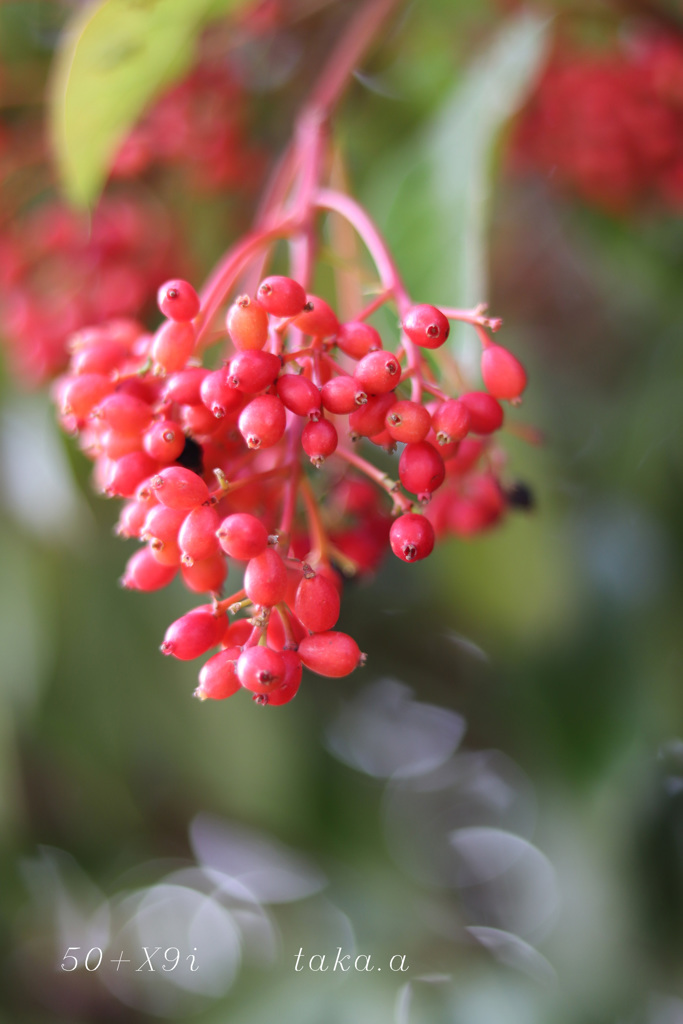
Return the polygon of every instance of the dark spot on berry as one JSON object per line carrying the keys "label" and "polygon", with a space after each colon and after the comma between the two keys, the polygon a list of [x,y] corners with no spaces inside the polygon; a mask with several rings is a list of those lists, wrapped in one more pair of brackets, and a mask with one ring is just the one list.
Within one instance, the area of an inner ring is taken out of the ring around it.
{"label": "dark spot on berry", "polygon": [[192,438],[186,437],[184,449],[181,454],[175,462],[175,464],[183,467],[199,475],[203,475],[203,451],[201,446]]}
{"label": "dark spot on berry", "polygon": [[529,486],[522,482],[515,482],[506,489],[504,493],[509,506],[520,510],[529,511],[535,508],[536,502],[533,492]]}

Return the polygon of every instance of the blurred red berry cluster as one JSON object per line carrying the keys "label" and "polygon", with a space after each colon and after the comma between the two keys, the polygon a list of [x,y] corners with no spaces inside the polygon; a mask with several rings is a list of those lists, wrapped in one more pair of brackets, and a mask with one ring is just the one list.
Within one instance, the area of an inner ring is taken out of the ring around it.
{"label": "blurred red berry cluster", "polygon": [[[161,651],[186,661],[220,647],[201,669],[197,696],[221,699],[245,687],[260,704],[285,704],[297,693],[304,665],[321,676],[345,676],[365,660],[354,638],[337,630],[343,575],[374,571],[388,545],[403,562],[419,561],[432,553],[437,533],[474,534],[499,521],[510,503],[490,441],[503,424],[503,400],[518,402],[527,378],[517,358],[491,340],[489,329],[500,325],[477,312],[449,311],[474,323],[482,342],[481,372],[486,389],[449,397],[421,352],[442,348],[450,332],[449,317],[432,305],[410,305],[403,318],[399,345],[387,350],[380,334],[365,318],[381,301],[351,322],[340,323],[332,307],[291,278],[277,275],[262,280],[254,295],[241,295],[228,307],[226,327],[231,344],[219,369],[203,365],[202,325],[206,322],[198,294],[186,280],[170,280],[159,290],[159,306],[166,319],[153,336],[131,321],[120,320],[83,330],[71,337],[71,365],[54,387],[64,427],[79,436],[82,448],[95,463],[95,483],[105,494],[125,499],[117,530],[145,543],[130,559],[122,583],[133,590],[152,591],[169,584],[179,573],[187,589],[212,598],[169,626]],[[356,450],[362,438],[391,454],[401,444],[397,481]],[[229,562],[245,563],[242,584],[230,597],[222,597]],[[228,612],[247,614],[229,625]],[[444,497],[429,505],[433,492]]]}
{"label": "blurred red berry cluster", "polygon": [[513,164],[521,171],[539,171],[559,186],[611,211],[623,211],[648,200],[678,209],[683,206],[683,37],[673,31],[650,28],[625,34],[605,47],[593,50],[566,40],[558,41],[541,78],[516,127],[512,143]]}
{"label": "blurred red berry cluster", "polygon": [[173,205],[177,189],[193,189],[196,197],[212,198],[222,188],[237,197],[253,196],[264,172],[265,156],[247,137],[248,110],[245,91],[237,82],[228,60],[207,59],[200,54],[199,63],[184,80],[163,94],[123,143],[113,168],[109,184],[92,216],[74,210],[56,195],[44,127],[31,105],[11,104],[0,127],[0,335],[12,372],[27,385],[39,386],[64,368],[67,360],[66,339],[76,329],[119,316],[145,317],[154,310],[155,291],[173,271],[190,272],[189,247]]}

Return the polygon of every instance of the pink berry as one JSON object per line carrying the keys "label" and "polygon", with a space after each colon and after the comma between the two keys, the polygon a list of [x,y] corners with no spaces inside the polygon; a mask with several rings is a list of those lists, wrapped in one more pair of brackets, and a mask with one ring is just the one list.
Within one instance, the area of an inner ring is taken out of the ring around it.
{"label": "pink berry", "polygon": [[255,696],[255,702],[270,706],[280,706],[290,702],[298,692],[302,676],[302,662],[297,652],[290,650],[282,650],[281,656],[285,665],[285,674],[280,685],[271,690],[265,695]]}
{"label": "pink berry", "polygon": [[171,582],[175,576],[177,571],[176,567],[162,565],[156,561],[147,547],[143,547],[132,555],[127,564],[126,569],[121,581],[122,586],[128,589],[149,592],[163,588]]}
{"label": "pink berry", "polygon": [[190,660],[200,656],[219,644],[227,626],[227,616],[215,614],[210,605],[197,607],[168,626],[161,648],[163,654],[172,655],[181,660]]}
{"label": "pink berry", "polygon": [[527,384],[527,376],[524,368],[517,358],[501,346],[492,344],[483,349],[481,361],[481,370],[484,383],[489,393],[498,399],[504,399],[513,401],[519,399]]}
{"label": "pink berry", "polygon": [[221,418],[240,406],[243,394],[232,385],[230,371],[226,366],[215,371],[210,373],[202,380],[199,391],[202,403],[217,418]]}
{"label": "pink berry", "polygon": [[227,318],[227,329],[235,348],[242,351],[262,350],[267,341],[269,325],[268,314],[260,302],[244,294],[238,298],[228,311]]}
{"label": "pink berry", "polygon": [[192,323],[168,320],[157,329],[151,348],[151,355],[155,363],[168,373],[172,373],[183,369],[194,349],[195,339],[195,332]]}
{"label": "pink berry", "polygon": [[97,373],[87,373],[71,379],[65,386],[61,396],[61,412],[66,415],[72,414],[79,419],[85,419],[98,404],[113,391],[114,385],[108,376]]}
{"label": "pink berry", "polygon": [[467,407],[470,417],[470,428],[474,433],[485,435],[497,431],[502,425],[504,416],[502,408],[496,398],[486,392],[477,391],[463,394],[459,400]]}
{"label": "pink berry", "polygon": [[423,304],[414,306],[407,312],[402,325],[403,329],[413,343],[426,348],[435,349],[441,346],[449,336],[450,328],[449,321],[439,309],[431,305]]}
{"label": "pink berry", "polygon": [[408,513],[399,517],[393,522],[390,532],[390,543],[393,553],[399,558],[407,562],[412,562],[425,558],[432,552],[435,541],[434,529],[431,523],[425,516],[412,513]]}
{"label": "pink berry", "polygon": [[281,368],[281,362],[279,358],[271,353],[259,350],[239,351],[229,363],[229,369],[228,378],[232,387],[247,394],[257,394],[276,381]]}
{"label": "pink berry", "polygon": [[151,486],[161,504],[171,508],[189,510],[208,501],[210,496],[208,488],[202,478],[192,471],[180,466],[172,466],[163,470],[151,480]]}
{"label": "pink berry", "polygon": [[265,646],[256,646],[245,649],[238,658],[236,670],[240,684],[245,688],[257,694],[267,694],[284,682],[286,671],[286,665],[281,654]]}
{"label": "pink berry", "polygon": [[238,560],[249,560],[258,556],[267,548],[268,540],[268,534],[264,525],[254,516],[249,513],[235,513],[225,518],[220,525],[216,534],[222,548],[229,556]]}
{"label": "pink berry", "polygon": [[341,325],[336,338],[336,343],[342,352],[354,359],[361,359],[372,351],[383,349],[380,333],[372,326],[362,321],[352,321]]}
{"label": "pink berry", "polygon": [[134,395],[123,391],[119,391],[106,397],[93,412],[93,416],[113,429],[127,434],[140,433],[151,423],[153,411],[149,403]]}
{"label": "pink berry", "polygon": [[273,548],[266,548],[262,553],[249,561],[245,570],[244,587],[247,597],[256,605],[269,607],[277,604],[285,598],[287,587],[287,572],[281,557]]}
{"label": "pink berry", "polygon": [[334,414],[348,414],[353,412],[368,401],[368,395],[360,386],[357,380],[352,376],[343,374],[332,378],[323,385],[321,392],[322,403],[325,409]]}
{"label": "pink berry", "polygon": [[215,509],[207,505],[200,505],[190,511],[185,518],[179,531],[178,542],[183,555],[183,562],[187,565],[209,558],[218,552],[219,544],[216,534],[220,522],[219,517]]}
{"label": "pink berry", "polygon": [[256,449],[261,449],[272,447],[283,437],[286,426],[286,415],[285,408],[281,400],[276,395],[263,395],[252,399],[239,415],[238,428],[249,448]]}
{"label": "pink berry", "polygon": [[147,539],[157,539],[163,542],[177,541],[179,531],[187,515],[186,510],[172,509],[159,504],[148,510],[142,529],[141,536]]}
{"label": "pink berry", "polygon": [[205,559],[194,561],[192,565],[182,564],[181,569],[182,580],[186,587],[196,593],[220,593],[222,587],[228,574],[228,568],[221,552]]}
{"label": "pink berry", "polygon": [[236,662],[242,652],[240,647],[231,647],[223,650],[209,659],[200,670],[199,677],[199,683],[194,695],[202,700],[209,699],[221,700],[226,699],[238,692],[241,686],[236,671]]}
{"label": "pink berry", "polygon": [[205,367],[189,367],[173,374],[166,379],[163,391],[163,400],[176,402],[182,405],[198,405],[201,400],[200,390],[202,382],[211,372]]}
{"label": "pink berry", "polygon": [[370,395],[377,395],[386,393],[394,389],[400,380],[401,372],[399,360],[394,354],[383,350],[369,353],[360,360],[354,371],[354,377],[360,387]]}
{"label": "pink berry", "polygon": [[171,420],[155,421],[147,430],[143,437],[143,446],[148,455],[158,462],[165,463],[174,462],[181,454],[185,446],[185,436],[179,424]]}
{"label": "pink berry", "polygon": [[467,407],[463,402],[456,399],[450,399],[437,405],[432,415],[432,423],[438,445],[446,445],[463,440],[471,428],[471,416]]}
{"label": "pink berry", "polygon": [[399,477],[406,490],[417,495],[420,500],[427,500],[433,491],[437,489],[443,482],[445,475],[444,461],[439,453],[427,440],[415,443],[407,444],[402,453],[399,462]]}
{"label": "pink berry", "polygon": [[400,400],[391,407],[385,418],[386,428],[391,438],[398,442],[407,443],[423,441],[431,428],[431,418],[427,409],[419,403],[407,400]]}
{"label": "pink berry", "polygon": [[319,337],[330,337],[337,334],[340,325],[335,313],[324,300],[316,296],[308,295],[304,311],[295,317],[294,323],[304,334]]}
{"label": "pink berry", "polygon": [[158,469],[158,463],[144,452],[138,451],[127,454],[116,460],[112,461],[103,491],[109,496],[133,497],[139,485]]}
{"label": "pink berry", "polygon": [[301,439],[302,447],[315,467],[319,468],[327,458],[336,450],[338,442],[338,435],[335,426],[327,419],[320,419],[319,421],[307,423],[302,432]]}
{"label": "pink berry", "polygon": [[321,394],[319,390],[310,379],[302,375],[288,373],[279,377],[277,383],[277,393],[286,408],[298,415],[313,420],[320,418],[321,402]]}
{"label": "pink berry", "polygon": [[307,300],[305,291],[299,283],[289,277],[281,276],[271,276],[262,281],[257,291],[258,300],[268,313],[276,317],[289,318],[296,316],[303,311]]}
{"label": "pink berry", "polygon": [[322,574],[309,574],[305,573],[297,588],[294,607],[295,614],[307,629],[315,633],[333,629],[339,617],[340,609],[340,597],[339,592],[332,581]]}
{"label": "pink berry", "polygon": [[179,279],[175,279],[167,282],[158,289],[157,300],[159,308],[163,315],[173,321],[186,322],[193,320],[198,314],[200,307],[200,301],[196,291],[189,282]]}
{"label": "pink berry", "polygon": [[382,395],[370,397],[365,405],[361,406],[349,415],[349,427],[352,433],[361,436],[373,437],[383,431],[386,416],[396,401],[394,393],[389,392]]}
{"label": "pink berry", "polygon": [[312,671],[320,675],[330,677],[341,677],[347,675],[360,665],[364,664],[365,658],[354,639],[345,633],[336,631],[326,631],[305,637],[299,645],[298,653],[304,665]]}
{"label": "pink berry", "polygon": [[122,508],[115,530],[116,534],[123,538],[141,537],[144,523],[148,513],[147,507],[142,503],[135,500],[129,500]]}

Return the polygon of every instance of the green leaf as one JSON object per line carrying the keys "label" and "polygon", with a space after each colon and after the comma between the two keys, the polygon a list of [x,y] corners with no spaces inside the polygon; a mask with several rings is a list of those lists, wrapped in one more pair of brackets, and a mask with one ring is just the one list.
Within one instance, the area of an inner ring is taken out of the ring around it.
{"label": "green leaf", "polygon": [[101,0],[80,11],[67,26],[55,59],[50,98],[51,131],[60,176],[67,198],[76,205],[88,207],[98,198],[119,145],[151,101],[186,71],[191,64],[198,35],[210,18],[238,8],[245,0],[146,0]]}
{"label": "green leaf", "polygon": [[[486,300],[488,289],[488,227],[493,184],[494,152],[505,124],[524,101],[540,67],[548,42],[548,20],[528,12],[508,18],[485,52],[471,64],[431,123],[405,149],[380,168],[373,188],[372,207],[377,201],[383,225],[415,300],[447,305],[471,306]],[[452,334],[457,341],[465,335],[456,326]]]}

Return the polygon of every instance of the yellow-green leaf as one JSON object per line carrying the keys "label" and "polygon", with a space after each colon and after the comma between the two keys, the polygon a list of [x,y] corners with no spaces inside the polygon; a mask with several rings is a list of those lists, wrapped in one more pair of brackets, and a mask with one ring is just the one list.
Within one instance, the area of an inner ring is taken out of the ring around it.
{"label": "yellow-green leaf", "polygon": [[198,34],[211,16],[239,7],[245,0],[223,0],[218,8],[215,0],[100,0],[78,12],[66,28],[56,55],[51,87],[51,132],[60,177],[67,198],[76,205],[89,206],[95,202],[104,184],[119,145],[151,101],[186,71],[191,62]]}

